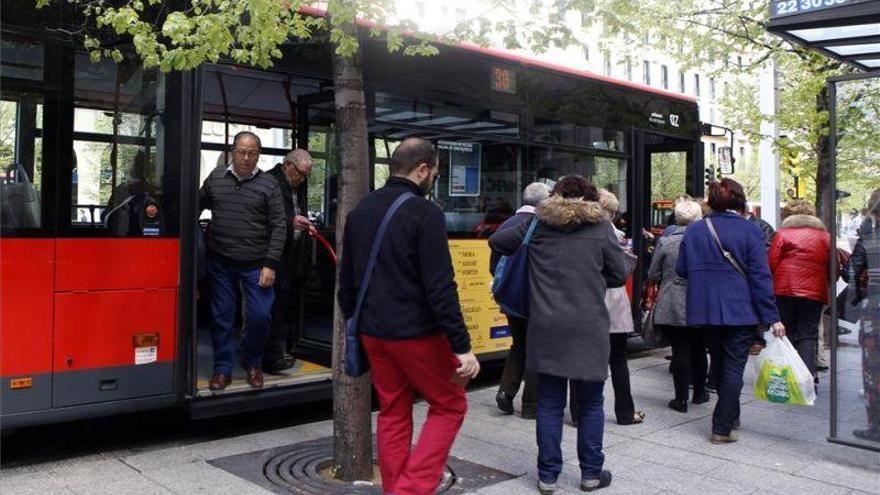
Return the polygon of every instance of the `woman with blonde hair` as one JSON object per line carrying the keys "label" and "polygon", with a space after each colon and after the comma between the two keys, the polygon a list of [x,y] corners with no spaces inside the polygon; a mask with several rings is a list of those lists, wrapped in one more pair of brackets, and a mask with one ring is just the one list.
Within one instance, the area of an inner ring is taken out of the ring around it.
{"label": "woman with blonde hair", "polygon": [[[605,304],[608,309],[610,320],[609,336],[610,340],[610,353],[609,362],[615,398],[615,413],[618,424],[623,425],[637,424],[644,421],[645,415],[643,411],[636,411],[631,392],[629,372],[626,356],[626,350],[628,335],[634,331],[631,302],[627,291],[625,287],[608,288],[605,297]],[[602,189],[599,193],[599,201],[610,223],[619,210],[619,201],[615,195],[608,190]],[[625,234],[615,227],[614,232],[628,260],[628,268],[630,272],[635,268],[636,257],[626,247]]]}

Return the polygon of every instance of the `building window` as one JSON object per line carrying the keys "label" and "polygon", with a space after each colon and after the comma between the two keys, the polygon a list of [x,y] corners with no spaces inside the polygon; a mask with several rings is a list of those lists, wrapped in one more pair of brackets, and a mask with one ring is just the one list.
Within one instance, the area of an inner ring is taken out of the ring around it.
{"label": "building window", "polygon": [[590,58],[590,49],[588,44],[584,44],[582,48],[584,60],[589,62]]}
{"label": "building window", "polygon": [[712,143],[710,144],[711,154],[713,158],[713,162],[716,154],[716,145],[715,143]]}
{"label": "building window", "polygon": [[645,32],[643,35],[643,41],[645,45],[649,45],[650,43],[650,34],[649,32]]}
{"label": "building window", "polygon": [[739,156],[742,160],[745,156],[745,147],[741,146],[739,149]]}
{"label": "building window", "polygon": [[633,77],[633,71],[632,62],[628,57],[626,60],[626,76],[628,80],[632,81]]}
{"label": "building window", "polygon": [[716,117],[715,109],[711,107],[710,111],[709,122],[711,123],[715,123]]}
{"label": "building window", "polygon": [[679,92],[683,94],[686,93],[686,83],[684,70],[680,72],[679,85]]}
{"label": "building window", "polygon": [[716,97],[716,82],[714,78],[710,78],[710,98],[714,100]]}
{"label": "building window", "polygon": [[743,67],[743,61],[742,56],[738,56],[737,59],[737,65],[739,69],[742,69]]}
{"label": "building window", "polygon": [[612,62],[611,55],[610,51],[605,50],[604,55],[604,73],[607,77],[612,75]]}
{"label": "building window", "polygon": [[416,8],[417,14],[420,18],[421,17],[425,16],[425,3],[423,2],[416,2]]}
{"label": "building window", "polygon": [[701,95],[700,79],[699,74],[695,74],[694,77],[694,94],[696,97],[700,97]]}
{"label": "building window", "polygon": [[663,89],[669,89],[668,67],[666,65],[662,65],[661,68],[661,85]]}

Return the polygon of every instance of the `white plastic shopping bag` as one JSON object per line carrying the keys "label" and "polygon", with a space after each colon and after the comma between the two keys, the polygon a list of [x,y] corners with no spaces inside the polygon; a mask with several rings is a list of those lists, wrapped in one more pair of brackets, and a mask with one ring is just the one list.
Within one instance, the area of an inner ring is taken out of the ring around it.
{"label": "white plastic shopping bag", "polygon": [[755,397],[772,403],[805,405],[813,405],[816,398],[813,377],[793,346],[786,337],[775,337],[769,330],[764,337],[767,344],[755,360],[757,376],[755,384]]}

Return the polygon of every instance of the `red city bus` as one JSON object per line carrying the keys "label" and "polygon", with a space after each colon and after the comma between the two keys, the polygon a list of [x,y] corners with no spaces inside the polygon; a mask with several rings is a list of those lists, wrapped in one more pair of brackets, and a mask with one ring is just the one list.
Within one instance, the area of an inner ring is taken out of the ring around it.
{"label": "red city bus", "polygon": [[[334,243],[338,165],[330,45],[311,42],[285,44],[283,57],[270,72],[221,64],[179,74],[145,70],[126,46],[122,62],[92,62],[75,41],[37,26],[71,23],[62,10],[35,11],[29,3],[16,10],[4,4],[2,19],[0,130],[0,227],[0,301],[2,305],[0,345],[0,419],[6,428],[160,408],[186,407],[195,418],[329,398],[330,394],[331,323],[334,295],[334,263],[312,240],[300,243],[299,291],[292,311],[298,322],[287,343],[299,364],[286,375],[268,376],[264,389],[250,389],[239,375],[226,391],[210,392],[211,344],[206,304],[211,288],[204,275],[203,233],[211,214],[197,211],[196,191],[210,170],[223,165],[232,134],[247,129],[261,136],[264,146],[259,166],[268,170],[294,147],[310,149],[315,165],[304,199],[320,232]],[[582,173],[620,196],[623,223],[639,254],[645,251],[641,230],[650,226],[652,163],[680,168],[680,189],[694,195],[702,194],[702,149],[696,101],[689,97],[495,51],[468,47],[444,47],[436,58],[410,58],[389,54],[380,40],[363,43],[371,169],[378,187],[388,175],[388,159],[398,141],[414,135],[430,139],[440,149],[442,176],[431,196],[445,211],[464,313],[477,351],[484,360],[503,357],[510,342],[505,321],[490,298],[487,243],[475,234],[476,227],[519,204],[522,187],[535,180],[552,181],[568,173]],[[645,266],[636,271],[634,285],[640,287]]]}

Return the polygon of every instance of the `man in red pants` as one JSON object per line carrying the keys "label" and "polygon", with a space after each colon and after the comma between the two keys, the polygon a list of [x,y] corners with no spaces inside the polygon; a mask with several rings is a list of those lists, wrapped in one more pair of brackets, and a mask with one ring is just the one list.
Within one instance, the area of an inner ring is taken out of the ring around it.
{"label": "man in red pants", "polygon": [[[391,176],[384,187],[365,196],[347,218],[345,226],[338,297],[341,309],[348,319],[354,312],[358,293],[378,227],[391,204],[402,194],[409,192],[416,195],[404,203],[391,220],[380,246],[373,274],[360,315],[359,331],[372,371],[373,380],[380,402],[377,441],[384,493],[398,495],[432,495],[440,482],[449,452],[467,411],[464,383],[478,375],[480,366],[471,349],[469,336],[461,313],[446,232],[444,213],[439,206],[425,199],[439,176],[438,153],[427,140],[412,138],[402,142],[391,156]],[[427,418],[415,447],[411,448],[413,432],[412,409],[416,392],[430,404]]]}

